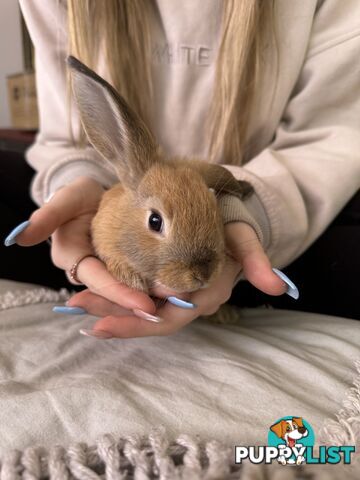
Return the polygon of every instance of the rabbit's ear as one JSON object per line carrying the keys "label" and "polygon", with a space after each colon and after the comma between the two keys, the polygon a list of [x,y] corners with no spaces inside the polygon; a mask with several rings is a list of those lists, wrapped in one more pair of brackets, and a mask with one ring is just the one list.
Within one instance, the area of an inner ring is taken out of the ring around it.
{"label": "rabbit's ear", "polygon": [[191,164],[194,169],[200,173],[208,187],[214,190],[215,193],[227,193],[235,195],[243,199],[250,195],[254,190],[251,184],[245,181],[241,181],[237,180],[230,171],[218,164],[211,164],[204,161],[195,160],[191,160]]}
{"label": "rabbit's ear", "polygon": [[143,175],[151,166],[154,162],[157,146],[155,140],[143,121],[139,117],[127,104],[111,85],[73,56],[67,57],[67,63],[70,68],[72,79],[72,87],[84,129],[90,142],[103,157],[114,165],[118,173],[119,178],[123,184],[131,188],[136,188]]}

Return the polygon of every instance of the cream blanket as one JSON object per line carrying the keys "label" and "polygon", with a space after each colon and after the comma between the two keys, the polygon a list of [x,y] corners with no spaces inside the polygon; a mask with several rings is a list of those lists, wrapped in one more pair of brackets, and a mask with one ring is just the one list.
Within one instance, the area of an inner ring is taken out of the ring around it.
{"label": "cream blanket", "polygon": [[[231,310],[229,318],[237,323],[217,325],[202,318],[173,336],[101,341],[79,335],[79,328],[92,328],[94,316],[63,316],[52,312],[52,305],[65,302],[67,292],[53,292],[36,286],[0,280],[0,380],[0,455],[2,459],[1,479],[19,478],[15,472],[31,470],[35,480],[55,468],[54,478],[64,479],[70,470],[76,478],[99,478],[95,472],[101,461],[114,471],[125,469],[128,476],[110,476],[106,478],[158,478],[152,470],[163,473],[162,478],[245,478],[245,469],[237,470],[231,463],[234,445],[266,445],[269,426],[281,417],[291,415],[304,417],[312,426],[319,442],[359,445],[360,405],[359,381],[349,394],[349,389],[356,378],[355,362],[360,359],[359,335],[360,323],[348,319],[267,309]],[[212,476],[208,462],[215,470],[219,467],[222,473]],[[74,474],[85,466],[92,474]],[[347,402],[337,418],[345,398]],[[284,467],[290,477],[291,467]],[[329,472],[334,474],[336,467],[330,467]],[[254,471],[249,464],[246,471]],[[271,470],[278,471],[276,464]]]}

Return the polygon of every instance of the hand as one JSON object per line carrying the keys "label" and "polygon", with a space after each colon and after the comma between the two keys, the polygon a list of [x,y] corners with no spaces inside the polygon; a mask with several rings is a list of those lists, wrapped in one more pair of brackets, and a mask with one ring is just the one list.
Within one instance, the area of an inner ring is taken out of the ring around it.
{"label": "hand", "polygon": [[[189,310],[182,309],[167,302],[156,310],[156,315],[164,320],[160,323],[155,323],[139,318],[128,315],[114,303],[110,302],[105,298],[86,290],[76,294],[69,300],[68,305],[84,307],[89,313],[102,318],[95,323],[93,328],[97,331],[107,332],[114,337],[125,338],[158,335],[168,335],[174,333],[200,315],[206,316],[215,313],[230,297],[236,278],[242,269],[245,277],[257,288],[270,295],[282,295],[286,290],[286,284],[273,273],[269,261],[252,227],[244,223],[238,222],[225,225],[225,235],[228,253],[226,263],[222,272],[208,288],[199,290],[195,292],[175,295],[198,305],[195,309]],[[170,293],[154,289],[150,293],[155,296],[161,297]]]}
{"label": "hand", "polygon": [[[93,217],[97,211],[99,203],[104,192],[103,187],[93,179],[86,177],[81,177],[57,191],[50,201],[33,213],[30,218],[30,225],[20,234],[16,238],[16,243],[21,246],[30,246],[41,242],[52,236],[51,254],[53,262],[56,266],[68,272],[76,261],[85,255],[94,253],[90,239],[90,225]],[[131,289],[117,281],[107,270],[103,262],[93,257],[89,257],[80,262],[77,272],[79,279],[88,287],[89,291],[99,295],[107,302],[116,306],[118,311],[129,312],[136,308],[152,314],[156,311],[156,307],[152,299],[144,293]]]}

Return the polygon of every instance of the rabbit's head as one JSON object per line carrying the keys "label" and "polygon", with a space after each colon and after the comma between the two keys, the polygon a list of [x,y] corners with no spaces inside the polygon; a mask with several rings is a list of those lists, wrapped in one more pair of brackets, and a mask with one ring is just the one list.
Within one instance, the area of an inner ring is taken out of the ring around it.
{"label": "rabbit's head", "polygon": [[96,150],[115,168],[120,182],[105,193],[97,214],[94,218],[92,232],[95,250],[113,273],[126,261],[149,287],[160,285],[176,291],[192,291],[206,287],[222,268],[225,260],[225,248],[223,224],[215,196],[220,192],[229,192],[240,196],[249,193],[248,183],[236,181],[230,172],[221,166],[195,159],[181,158],[169,158],[161,152],[153,136],[144,123],[119,94],[103,79],[73,57],[68,57],[68,64],[71,68],[73,89],[83,125],[89,140]]}

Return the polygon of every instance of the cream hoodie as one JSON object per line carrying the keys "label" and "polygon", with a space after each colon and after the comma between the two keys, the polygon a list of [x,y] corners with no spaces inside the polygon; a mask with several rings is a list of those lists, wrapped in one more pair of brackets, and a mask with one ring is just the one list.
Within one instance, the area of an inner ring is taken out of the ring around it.
{"label": "cream hoodie", "polygon": [[[247,180],[254,186],[256,195],[243,204],[237,199],[235,217],[246,221],[261,231],[260,237],[273,266],[282,267],[290,263],[313,243],[360,187],[360,0],[275,0],[275,24],[277,47],[270,43],[264,54],[263,77],[249,122],[248,143],[250,153],[249,160],[243,167],[227,166],[237,178]],[[213,86],[215,60],[220,31],[222,1],[218,0],[157,0],[158,11],[152,23],[154,43],[152,65],[155,90],[152,128],[159,142],[169,154],[205,156],[207,140],[203,129]],[[74,148],[70,140],[66,109],[65,79],[66,37],[66,4],[60,0],[20,0],[21,7],[36,49],[36,68],[40,115],[40,130],[35,143],[27,152],[27,160],[37,172],[32,185],[32,197],[40,206],[49,194],[80,175],[89,175],[108,187],[116,181],[114,174],[92,147],[81,150]],[[78,118],[74,107],[72,118],[75,128]],[[106,77],[106,71],[98,71]]]}

